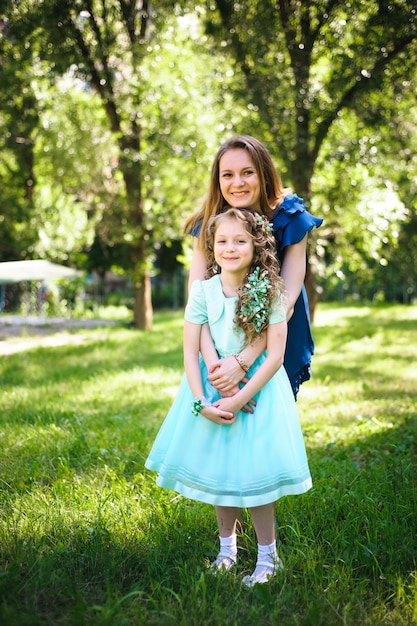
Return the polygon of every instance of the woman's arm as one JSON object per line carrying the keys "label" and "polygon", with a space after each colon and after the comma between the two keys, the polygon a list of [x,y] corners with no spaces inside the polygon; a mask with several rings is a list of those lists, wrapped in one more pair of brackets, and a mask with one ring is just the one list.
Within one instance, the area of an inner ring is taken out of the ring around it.
{"label": "woman's arm", "polygon": [[301,241],[285,248],[283,261],[280,272],[285,284],[285,304],[287,312],[287,321],[290,319],[294,311],[295,304],[300,294],[305,277],[306,271],[306,260],[307,234]]}
{"label": "woman's arm", "polygon": [[[246,378],[246,372],[235,358],[233,356],[226,357],[213,363],[209,369],[209,381],[220,393],[225,394],[231,393],[236,390],[237,385]],[[266,348],[266,336],[263,334],[242,350],[239,355],[247,369],[249,368]]]}
{"label": "woman's arm", "polygon": [[207,257],[205,252],[198,244],[198,238],[194,236],[193,241],[193,250],[191,262],[190,267],[188,283],[188,291],[191,285],[194,280],[204,280],[206,275],[207,267]]}
{"label": "woman's arm", "polygon": [[[197,399],[204,399],[204,391],[199,360],[199,352],[201,329],[201,325],[185,321],[184,324],[184,338],[183,342],[184,362],[185,371],[187,378],[193,397]],[[231,411],[214,406],[208,406],[201,409],[201,414],[208,419],[218,424],[230,424],[234,421],[235,417]]]}
{"label": "woman's arm", "polygon": [[284,321],[278,323],[269,325],[266,333],[267,341],[267,355],[264,361],[259,368],[243,387],[232,397],[222,398],[213,404],[218,407],[235,413],[248,403],[251,398],[264,386],[279,369],[283,363],[287,336],[287,323]]}

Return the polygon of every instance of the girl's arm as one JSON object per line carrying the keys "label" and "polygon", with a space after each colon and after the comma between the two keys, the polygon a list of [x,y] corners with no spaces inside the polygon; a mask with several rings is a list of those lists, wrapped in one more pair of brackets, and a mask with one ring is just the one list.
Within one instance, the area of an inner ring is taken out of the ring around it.
{"label": "girl's arm", "polygon": [[201,330],[200,341],[200,351],[202,355],[204,361],[208,370],[210,370],[213,364],[219,361],[219,356],[215,348],[208,323],[207,323],[202,326]]}
{"label": "girl's arm", "polygon": [[267,348],[267,355],[265,360],[259,368],[243,387],[232,397],[222,398],[215,402],[215,406],[230,411],[234,414],[249,402],[249,401],[272,377],[276,373],[283,363],[287,336],[287,323],[284,321],[279,323],[269,325],[266,332]]}
{"label": "girl's arm", "polygon": [[[185,371],[192,395],[196,399],[204,399],[204,393],[199,360],[199,352],[201,329],[201,325],[196,324],[186,321],[184,323],[184,365]],[[200,411],[203,416],[212,421],[218,424],[231,424],[236,419],[232,411],[215,406],[207,406]]]}

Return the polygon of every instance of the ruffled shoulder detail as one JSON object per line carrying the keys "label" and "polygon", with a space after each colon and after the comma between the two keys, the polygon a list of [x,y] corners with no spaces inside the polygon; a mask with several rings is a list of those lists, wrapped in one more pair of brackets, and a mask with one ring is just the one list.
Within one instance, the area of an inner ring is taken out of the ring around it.
{"label": "ruffled shoulder detail", "polygon": [[274,213],[271,220],[273,226],[278,248],[280,254],[287,246],[295,244],[301,241],[312,229],[320,227],[324,219],[315,217],[309,213],[306,209],[303,199],[295,194],[288,194],[284,199],[282,203]]}
{"label": "ruffled shoulder detail", "polygon": [[202,224],[202,220],[197,220],[199,221],[195,222],[191,229],[188,232],[188,234],[190,234],[195,237],[197,237],[199,236]]}
{"label": "ruffled shoulder detail", "polygon": [[288,194],[284,199],[276,213],[283,210],[286,214],[290,215],[298,212],[302,212],[306,211],[306,208],[303,199],[295,194]]}
{"label": "ruffled shoulder detail", "polygon": [[207,310],[204,291],[202,285],[203,281],[199,280],[195,280],[191,285],[187,303],[185,308],[184,319],[192,323],[199,324],[203,324],[208,321],[207,318]]}
{"label": "ruffled shoulder detail", "polygon": [[208,280],[197,280],[192,283],[184,315],[184,320],[197,324],[203,324],[207,322],[214,323],[221,317],[224,309],[224,299],[221,288],[220,277],[217,275]]}

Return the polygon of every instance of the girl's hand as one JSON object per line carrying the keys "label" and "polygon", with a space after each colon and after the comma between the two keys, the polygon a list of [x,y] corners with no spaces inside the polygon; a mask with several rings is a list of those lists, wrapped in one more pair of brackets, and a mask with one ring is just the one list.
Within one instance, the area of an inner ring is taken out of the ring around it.
{"label": "girl's hand", "polygon": [[[250,413],[253,414],[256,406],[256,403],[252,398],[247,404],[243,406],[241,410],[246,413]],[[226,392],[220,392],[222,397],[223,398],[227,398],[232,397],[237,393],[238,393],[240,389],[238,385],[235,388],[230,391]],[[242,382],[246,384],[247,383],[249,379],[245,377],[246,378],[243,378]]]}
{"label": "girl's hand", "polygon": [[238,411],[243,407],[237,402],[235,397],[228,397],[226,398],[222,398],[214,402],[213,406],[224,412],[229,412],[235,416]]}
{"label": "girl's hand", "polygon": [[200,412],[205,418],[217,424],[222,425],[229,425],[233,423],[236,419],[236,415],[231,411],[219,407],[217,401],[215,405],[209,405],[204,407]]}
{"label": "girl's hand", "polygon": [[[256,403],[252,398],[248,403],[241,408],[242,412],[249,413],[253,414],[256,407]],[[241,388],[237,387],[229,393],[221,393],[223,399],[224,398],[230,398],[234,396],[240,389]],[[242,382],[246,383],[248,380],[246,377]]]}
{"label": "girl's hand", "polygon": [[235,393],[238,385],[245,377],[245,373],[242,369],[239,364],[233,356],[229,356],[219,360],[209,368],[208,379],[211,384],[223,395],[229,393]]}

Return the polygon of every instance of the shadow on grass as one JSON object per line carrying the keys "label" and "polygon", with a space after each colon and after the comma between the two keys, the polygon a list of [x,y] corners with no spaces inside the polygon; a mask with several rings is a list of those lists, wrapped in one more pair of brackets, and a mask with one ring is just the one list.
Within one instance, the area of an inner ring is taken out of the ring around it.
{"label": "shadow on grass", "polygon": [[317,344],[329,344],[328,351],[330,352],[344,346],[346,342],[359,340],[367,337],[371,338],[380,333],[390,333],[397,332],[405,336],[408,332],[415,333],[416,327],[416,321],[404,319],[400,320],[382,319],[375,318],[372,312],[368,315],[349,316],[342,323],[331,326],[331,335],[329,335],[329,329],[325,326],[314,326],[314,337]]}
{"label": "shadow on grass", "polygon": [[[8,356],[7,360],[3,358],[2,371],[2,385],[13,385],[17,390],[21,387],[32,388],[46,382],[51,383],[58,383],[63,381],[82,380],[115,372],[128,371],[136,367],[151,367],[157,362],[159,367],[174,366],[182,366],[182,347],[178,345],[178,338],[173,339],[172,343],[168,341],[166,334],[162,335],[164,340],[158,343],[153,335],[149,336],[144,335],[141,331],[131,330],[122,333],[118,330],[118,337],[112,338],[111,334],[107,337],[94,342],[94,335],[85,345],[75,346],[38,348],[30,351],[30,359],[29,364],[22,353]],[[120,341],[119,337],[123,337],[124,350],[120,355]],[[48,372],[48,379],[45,380],[45,365]]]}
{"label": "shadow on grass", "polygon": [[[383,605],[386,612],[397,611],[396,621],[386,623],[408,623],[405,608],[398,605],[399,580],[407,588],[417,567],[415,553],[411,548],[415,543],[417,500],[415,461],[417,418],[410,418],[397,427],[359,439],[351,444],[319,447],[309,450],[314,489],[303,496],[284,499],[277,504],[280,523],[280,552],[286,566],[284,573],[263,590],[242,590],[240,578],[253,567],[256,551],[254,535],[250,522],[240,541],[240,564],[235,573],[215,578],[206,573],[205,564],[216,554],[217,546],[214,512],[211,507],[183,499],[154,486],[154,474],[145,472],[142,485],[144,497],[114,517],[110,499],[93,516],[80,510],[66,525],[57,511],[40,533],[11,536],[2,549],[2,574],[0,578],[1,616],[14,619],[4,624],[150,624],[203,623],[275,624],[310,624],[328,626],[335,624],[380,624],[370,618],[378,605]],[[112,491],[112,484],[125,477],[117,475],[116,465],[103,490]],[[132,493],[133,484],[126,490]]]}
{"label": "shadow on grass", "polygon": [[[310,446],[309,457],[314,486],[309,494],[279,501],[280,551],[286,570],[268,586],[250,591],[241,588],[240,578],[253,567],[256,551],[254,533],[250,521],[240,541],[240,564],[234,574],[214,578],[207,575],[205,565],[217,552],[216,520],[212,508],[180,498],[155,486],[155,476],[142,466],[157,430],[173,400],[165,385],[176,387],[182,372],[182,353],[178,331],[165,330],[150,337],[139,331],[110,332],[106,340],[95,340],[93,334],[86,345],[33,351],[9,357],[1,363],[3,399],[0,420],[10,442],[4,448],[0,501],[2,521],[0,591],[0,622],[10,626],[78,624],[120,626],[150,624],[221,624],[305,626],[411,625],[416,562],[415,545],[417,510],[415,385],[409,380],[403,383],[398,372],[379,373],[367,350],[350,364],[339,354],[348,341],[357,341],[366,328],[360,315],[344,329],[319,327],[315,342],[326,352],[326,359],[315,361],[315,380],[336,377],[363,381],[360,400],[385,400],[394,413],[384,413],[393,422],[374,434],[357,435],[353,441]],[[404,384],[408,401],[400,416],[394,411],[404,402],[397,385]],[[412,331],[414,327],[395,322],[395,333]],[[395,348],[396,363],[413,361]],[[393,327],[391,319],[385,332],[378,331],[382,339]],[[371,366],[373,386],[366,387]],[[372,314],[368,325],[376,324]],[[326,409],[325,398],[319,407]]]}

